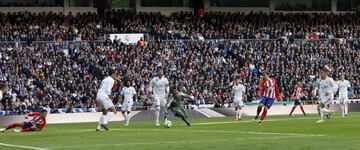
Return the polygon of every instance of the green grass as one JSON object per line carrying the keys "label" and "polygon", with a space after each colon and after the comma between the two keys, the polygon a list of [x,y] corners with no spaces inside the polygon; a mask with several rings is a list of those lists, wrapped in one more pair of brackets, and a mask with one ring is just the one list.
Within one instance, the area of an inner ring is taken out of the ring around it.
{"label": "green grass", "polygon": [[[337,114],[332,118],[321,124],[314,123],[317,119],[316,115],[290,117],[286,116],[268,116],[267,121],[262,125],[258,125],[250,121],[251,117],[247,117],[242,121],[238,122],[234,121],[232,117],[222,118],[191,119],[194,125],[190,127],[185,126],[184,123],[177,119],[172,121],[174,126],[170,129],[154,127],[154,121],[132,121],[129,127],[125,127],[119,122],[109,122],[110,131],[95,132],[96,123],[69,124],[48,125],[42,132],[24,133],[16,133],[12,131],[0,134],[0,143],[37,147],[47,149],[93,149],[97,149],[156,150],[193,149],[216,150],[237,150],[241,149],[248,150],[323,150],[360,150],[360,113],[352,113],[346,118],[342,118]],[[16,147],[0,146],[0,149],[22,149]]]}

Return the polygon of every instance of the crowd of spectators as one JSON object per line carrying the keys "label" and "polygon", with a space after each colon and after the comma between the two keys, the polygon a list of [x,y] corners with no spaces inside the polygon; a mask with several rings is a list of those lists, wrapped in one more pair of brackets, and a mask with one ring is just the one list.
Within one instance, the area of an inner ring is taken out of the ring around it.
{"label": "crowd of spectators", "polygon": [[[360,41],[355,26],[356,18],[351,19],[352,23],[344,22],[340,26],[334,21],[330,24],[326,17],[321,21],[310,23],[312,19],[291,19],[291,17],[254,14],[259,22],[254,21],[251,16],[237,14],[244,17],[238,21],[232,20],[233,25],[247,24],[240,33],[251,35],[251,31],[263,24],[269,26],[269,31],[280,30],[269,36],[276,38],[252,40],[243,39],[237,40],[184,40],[162,41],[157,38],[161,32],[175,27],[183,21],[183,25],[186,35],[190,32],[199,34],[220,32],[225,29],[229,29],[230,16],[228,22],[214,22],[206,24],[206,17],[193,20],[191,15],[182,19],[175,17],[185,14],[174,14],[170,18],[156,14],[135,14],[127,12],[122,16],[116,16],[120,12],[107,14],[109,22],[100,23],[96,21],[99,17],[93,14],[81,14],[76,22],[71,15],[58,19],[55,14],[43,14],[38,16],[46,17],[39,21],[37,17],[29,14],[29,19],[20,18],[16,13],[12,18],[8,16],[2,23],[1,33],[8,33],[0,39],[7,39],[12,36],[14,41],[19,36],[14,32],[23,33],[25,37],[41,37],[47,32],[49,36],[76,37],[80,34],[82,38],[90,37],[86,40],[82,39],[77,40],[50,42],[35,42],[40,38],[21,44],[15,42],[0,43],[0,79],[8,84],[11,90],[5,97],[0,105],[0,110],[15,110],[21,112],[42,107],[54,109],[65,108],[71,111],[74,108],[96,108],[95,98],[99,83],[104,77],[108,68],[117,68],[120,72],[120,78],[114,87],[114,103],[120,103],[120,90],[125,79],[131,79],[138,93],[138,98],[135,103],[136,106],[151,106],[151,101],[147,98],[148,92],[148,83],[156,74],[156,69],[160,67],[165,69],[166,75],[170,81],[171,88],[176,88],[195,96],[195,100],[189,103],[198,104],[212,103],[217,107],[223,107],[228,103],[232,103],[231,92],[231,85],[235,78],[240,77],[247,90],[245,101],[257,101],[256,93],[259,86],[261,71],[270,70],[277,80],[285,101],[289,100],[294,85],[299,81],[304,81],[306,89],[311,91],[318,76],[317,71],[322,67],[326,65],[331,68],[332,77],[336,77],[343,72],[352,85],[351,92],[351,98],[360,98]],[[95,41],[97,36],[107,32],[145,32],[155,36],[154,40],[150,39],[144,44],[126,45],[119,40]],[[297,39],[296,34],[300,36],[306,32],[294,32],[290,35],[283,37],[284,31],[290,31],[291,25],[296,20],[301,20],[305,23],[299,23],[298,29],[308,27],[313,31],[328,33],[332,33],[334,37],[329,39]],[[30,31],[29,26],[38,26],[36,31]],[[120,23],[113,25],[119,18],[125,19]],[[231,38],[224,34],[216,38]],[[225,18],[218,18],[214,15],[214,20],[221,20]],[[340,16],[335,15],[332,17],[340,19]],[[167,23],[170,19],[174,26]],[[56,21],[49,21],[51,17]],[[195,26],[186,26],[190,24]]]}
{"label": "crowd of spectators", "polygon": [[323,39],[346,38],[358,38],[360,35],[360,17],[358,13],[349,14],[309,13],[284,14],[280,13],[272,13],[268,14],[262,13],[252,13],[248,14],[238,13],[210,12],[201,17],[189,13],[181,12],[166,16],[159,13],[149,13],[141,12],[137,13],[129,10],[118,10],[106,13],[103,17],[94,13],[72,14],[58,14],[49,12],[37,14],[28,12],[22,13],[0,13],[1,20],[0,21],[0,41],[10,41],[19,40],[23,41],[32,40],[40,40],[44,41],[55,40],[59,41],[88,40],[104,40],[104,33],[143,33],[148,34],[158,40],[191,39],[276,39],[285,37],[289,39],[314,39],[319,38]]}

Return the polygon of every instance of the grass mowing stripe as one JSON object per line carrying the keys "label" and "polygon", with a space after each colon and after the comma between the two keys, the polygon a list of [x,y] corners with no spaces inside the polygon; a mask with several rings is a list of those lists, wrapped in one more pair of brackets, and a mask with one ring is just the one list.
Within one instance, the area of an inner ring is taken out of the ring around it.
{"label": "grass mowing stripe", "polygon": [[38,150],[49,150],[45,148],[32,147],[30,146],[18,145],[8,144],[4,143],[0,143],[0,146],[14,147],[19,148],[29,149]]}
{"label": "grass mowing stripe", "polygon": [[[97,147],[116,146],[121,146],[140,145],[148,145],[167,144],[178,144],[191,143],[195,143],[214,142],[223,142],[234,141],[253,140],[275,139],[288,138],[289,138],[289,136],[274,136],[276,137],[250,138],[243,138],[225,139],[218,139],[200,140],[196,140],[178,141],[172,141],[156,142],[152,142],[134,143],[128,143],[110,144],[103,144],[85,145],[72,145],[56,146],[48,147],[46,148],[53,149],[74,148],[91,147]],[[304,136],[301,136],[297,138],[301,138]]]}
{"label": "grass mowing stripe", "polygon": [[[161,131],[168,132],[193,132],[212,133],[222,133],[241,134],[247,134],[266,135],[275,135],[294,136],[302,136],[309,137],[320,136],[324,136],[326,135],[318,134],[306,134],[290,133],[286,133],[268,132],[260,132],[246,131],[248,132],[238,131],[220,130],[195,130],[191,129],[187,130],[167,129],[140,129],[142,128],[134,129],[128,129],[118,128],[114,128],[109,131],[104,131],[102,132],[121,131],[138,131],[157,132]],[[68,133],[72,133],[91,132],[95,132],[95,130],[91,129],[83,129],[85,130],[80,130],[66,131],[60,132],[62,133],[66,132]]]}
{"label": "grass mowing stripe", "polygon": [[[197,125],[195,126],[204,125],[211,125],[224,124],[241,123],[249,123],[254,121],[250,120],[247,120],[245,121],[234,121],[212,122],[208,122],[194,123],[191,125]],[[267,122],[277,122],[284,121],[301,120],[308,120],[317,119],[320,117],[307,117],[305,118],[288,118],[276,119],[272,119],[264,120],[265,124]],[[345,118],[340,116],[334,116],[336,117],[331,117],[336,119],[339,118]],[[360,117],[360,115],[353,115],[355,116],[351,116],[351,118]],[[181,126],[185,126],[187,125],[181,124]]]}

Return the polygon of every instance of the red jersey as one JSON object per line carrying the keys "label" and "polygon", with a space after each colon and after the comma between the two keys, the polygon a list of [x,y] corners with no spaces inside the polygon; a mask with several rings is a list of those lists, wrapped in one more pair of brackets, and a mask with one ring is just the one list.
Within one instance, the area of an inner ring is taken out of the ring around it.
{"label": "red jersey", "polygon": [[37,124],[36,125],[39,129],[43,129],[45,127],[46,123],[46,119],[45,117],[41,118],[40,117],[41,113],[39,112],[33,112],[27,115],[28,116],[33,118],[28,122],[30,122],[33,124]]}
{"label": "red jersey", "polygon": [[304,89],[298,86],[295,86],[294,88],[293,99],[298,100],[299,100],[303,97],[304,93]]}
{"label": "red jersey", "polygon": [[280,93],[278,87],[276,83],[276,80],[273,78],[268,79],[270,80],[262,80],[262,82],[260,84],[260,88],[258,92],[258,95],[262,95],[269,98],[277,98],[275,99],[280,100]]}

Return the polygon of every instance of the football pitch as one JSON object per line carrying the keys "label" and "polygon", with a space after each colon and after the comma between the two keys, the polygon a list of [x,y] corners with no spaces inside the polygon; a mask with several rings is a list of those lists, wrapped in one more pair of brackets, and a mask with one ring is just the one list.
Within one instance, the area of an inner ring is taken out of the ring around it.
{"label": "football pitch", "polygon": [[246,117],[241,121],[234,121],[233,117],[220,118],[190,119],[194,126],[188,127],[178,119],[172,120],[173,124],[172,128],[154,127],[154,121],[133,121],[126,128],[121,122],[109,122],[109,131],[94,132],[98,123],[65,124],[49,125],[41,132],[25,133],[16,133],[12,131],[0,134],[0,150],[23,149],[53,150],[62,149],[98,149],[154,150],[172,150],[176,149],[183,150],[199,149],[208,150],[237,150],[241,149],[248,150],[350,150],[360,150],[360,113],[351,113],[345,118],[341,118],[339,114],[334,114],[331,119],[326,119],[324,123],[318,124],[314,122],[318,119],[317,115],[312,115],[304,116],[298,115],[294,117],[284,116],[268,116],[264,124],[258,125],[251,121],[252,117]]}

